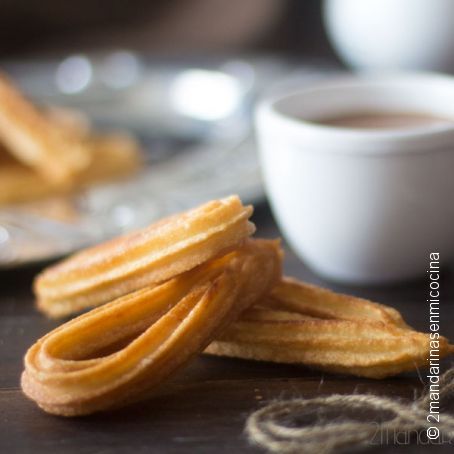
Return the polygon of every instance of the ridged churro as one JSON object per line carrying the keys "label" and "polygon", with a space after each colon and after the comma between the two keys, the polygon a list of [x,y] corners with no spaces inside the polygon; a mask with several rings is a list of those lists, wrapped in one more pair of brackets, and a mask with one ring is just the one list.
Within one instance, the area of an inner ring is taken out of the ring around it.
{"label": "ridged churro", "polygon": [[[343,373],[372,378],[382,378],[426,366],[431,346],[429,335],[415,331],[408,326],[397,311],[389,307],[362,299],[339,294],[287,278],[274,288],[270,295],[254,307],[248,310],[206,349],[206,353],[223,356],[283,363],[301,364],[331,372]],[[437,340],[442,357],[454,352],[454,348],[443,336]]]}
{"label": "ridged churro", "polygon": [[248,220],[252,213],[252,206],[244,207],[236,195],[224,199],[210,202],[189,211],[166,218],[146,228],[83,251],[46,270],[38,276],[35,282],[35,289],[39,309],[51,317],[58,317],[68,315],[86,308],[102,304],[141,288],[163,282],[235,247],[255,231],[254,225]]}
{"label": "ridged churro", "polygon": [[279,279],[281,272],[281,255],[277,241],[247,240],[243,245],[227,255],[204,264],[154,288],[145,288],[93,310],[61,326],[39,340],[30,348],[25,357],[25,370],[22,376],[22,386],[25,393],[47,412],[67,416],[83,415],[120,406],[147,396],[165,379],[183,365],[195,354],[203,350],[219,331],[221,331],[245,309],[262,298]]}

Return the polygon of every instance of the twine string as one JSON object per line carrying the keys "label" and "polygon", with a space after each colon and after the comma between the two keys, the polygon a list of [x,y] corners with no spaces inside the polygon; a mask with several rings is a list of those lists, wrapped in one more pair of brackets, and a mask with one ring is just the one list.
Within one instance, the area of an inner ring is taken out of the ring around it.
{"label": "twine string", "polygon": [[[281,453],[312,453],[328,454],[334,451],[338,452],[347,448],[351,449],[365,446],[378,436],[392,432],[409,432],[433,427],[435,423],[427,420],[431,396],[427,390],[420,398],[409,404],[379,396],[358,394],[346,395],[335,394],[330,396],[307,399],[300,398],[272,403],[258,410],[249,416],[246,425],[246,431],[250,441],[272,452]],[[373,415],[386,414],[391,416],[382,422],[372,421],[369,416],[367,421],[343,417],[328,421],[321,421],[306,425],[294,424],[303,416],[313,415],[321,411],[333,411],[355,413],[368,412]],[[439,400],[440,408],[454,400],[454,366],[441,376],[439,382]],[[454,439],[454,416],[444,413],[436,425],[441,435]]]}

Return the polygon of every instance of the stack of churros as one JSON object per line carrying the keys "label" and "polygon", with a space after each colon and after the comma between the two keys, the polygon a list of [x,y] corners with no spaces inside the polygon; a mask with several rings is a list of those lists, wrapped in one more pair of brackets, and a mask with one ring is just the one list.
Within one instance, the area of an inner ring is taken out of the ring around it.
{"label": "stack of churros", "polygon": [[33,201],[41,198],[68,193],[96,183],[129,175],[139,167],[140,159],[139,147],[135,140],[125,133],[99,134],[92,131],[89,122],[81,113],[57,108],[38,109],[18,90],[6,76],[0,74],[0,205]]}
{"label": "stack of churros", "polygon": [[[410,329],[394,309],[357,298],[341,295],[282,276],[282,252],[278,241],[251,239],[256,227],[249,221],[253,207],[244,207],[238,197],[232,196],[165,219],[149,227],[81,252],[46,270],[36,278],[35,287],[39,310],[52,317],[66,316],[92,308],[88,312],[62,325],[36,342],[26,353],[22,384],[25,394],[47,412],[65,416],[83,415],[126,405],[152,395],[159,385],[199,353],[305,365],[325,370],[375,378],[382,378],[424,365],[430,348],[429,336]],[[454,351],[447,339],[439,337],[440,356],[445,356]]]}

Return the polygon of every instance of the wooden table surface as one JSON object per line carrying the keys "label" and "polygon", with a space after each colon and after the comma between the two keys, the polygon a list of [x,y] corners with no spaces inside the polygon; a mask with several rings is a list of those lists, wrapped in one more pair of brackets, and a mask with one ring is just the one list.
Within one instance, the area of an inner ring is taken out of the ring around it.
{"label": "wooden table surface", "polygon": [[[249,413],[276,398],[309,397],[334,393],[367,392],[410,399],[423,385],[417,373],[379,381],[323,374],[300,367],[207,357],[200,357],[184,370],[153,399],[115,412],[74,419],[59,418],[45,414],[23,396],[19,387],[19,378],[22,368],[22,358],[27,348],[38,338],[56,326],[58,322],[47,320],[34,309],[30,288],[33,277],[39,268],[0,272],[0,453],[152,453],[217,453],[262,452],[248,443],[243,433],[244,423]],[[421,330],[428,330],[427,280],[423,280],[390,287],[346,287],[324,282],[310,271],[288,251],[285,266],[287,273],[314,283],[395,306],[399,309],[410,324]],[[442,333],[454,341],[454,278],[452,270],[445,270],[442,282]],[[254,217],[260,236],[277,237],[277,231],[267,207],[260,207]],[[402,452],[415,453],[427,452],[427,446],[414,444],[397,446]],[[371,448],[368,452],[394,452],[396,445],[390,444]],[[434,452],[452,452],[452,445],[430,446]]]}

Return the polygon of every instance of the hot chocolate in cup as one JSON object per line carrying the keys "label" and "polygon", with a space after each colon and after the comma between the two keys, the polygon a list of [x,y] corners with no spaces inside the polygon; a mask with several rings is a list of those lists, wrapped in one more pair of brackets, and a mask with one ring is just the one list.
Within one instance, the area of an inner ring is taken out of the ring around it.
{"label": "hot chocolate in cup", "polygon": [[435,74],[400,73],[389,75],[351,75],[341,76],[262,102],[257,109],[256,122],[261,162],[267,194],[275,217],[284,236],[301,259],[322,276],[333,280],[358,284],[392,282],[426,275],[430,252],[438,252],[443,265],[453,261],[454,252],[454,78]]}

